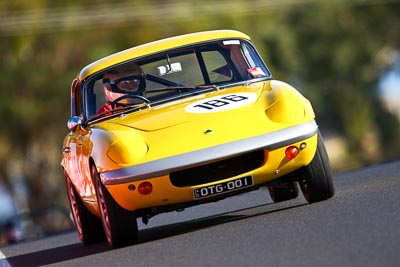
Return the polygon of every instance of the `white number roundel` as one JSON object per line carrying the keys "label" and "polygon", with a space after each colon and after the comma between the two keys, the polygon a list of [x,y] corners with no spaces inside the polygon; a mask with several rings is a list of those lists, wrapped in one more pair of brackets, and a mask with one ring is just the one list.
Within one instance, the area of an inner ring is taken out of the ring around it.
{"label": "white number roundel", "polygon": [[200,100],[193,103],[189,105],[185,108],[186,111],[192,113],[208,113],[225,111],[234,109],[239,108],[252,103],[257,99],[257,95],[253,93],[233,93],[231,94],[227,94],[209,98]]}

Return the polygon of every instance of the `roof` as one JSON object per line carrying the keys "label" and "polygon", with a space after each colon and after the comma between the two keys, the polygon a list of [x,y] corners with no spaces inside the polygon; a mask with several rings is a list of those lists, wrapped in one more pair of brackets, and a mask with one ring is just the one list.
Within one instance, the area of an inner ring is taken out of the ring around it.
{"label": "roof", "polygon": [[177,47],[185,46],[202,42],[222,39],[237,38],[246,39],[250,40],[250,37],[245,34],[238,31],[230,30],[217,30],[213,31],[207,31],[188,34],[168,38],[133,47],[111,55],[96,61],[82,69],[79,75],[79,79],[82,80],[103,69],[123,62],[129,60],[140,57],[144,55],[151,54]]}

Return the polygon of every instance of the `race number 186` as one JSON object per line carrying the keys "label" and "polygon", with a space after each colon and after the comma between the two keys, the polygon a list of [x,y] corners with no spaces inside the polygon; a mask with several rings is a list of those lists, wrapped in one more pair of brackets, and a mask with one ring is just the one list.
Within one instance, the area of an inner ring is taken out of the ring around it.
{"label": "race number 186", "polygon": [[207,113],[218,112],[236,109],[250,104],[257,100],[257,94],[247,92],[231,94],[221,95],[200,100],[196,101],[197,102],[192,103],[185,108],[186,111],[192,113]]}
{"label": "race number 186", "polygon": [[194,106],[194,107],[208,109],[206,110],[211,110],[215,108],[217,108],[228,105],[233,103],[242,101],[248,99],[248,97],[239,95],[228,95],[226,96],[219,98],[221,99],[216,99],[204,102],[200,104]]}

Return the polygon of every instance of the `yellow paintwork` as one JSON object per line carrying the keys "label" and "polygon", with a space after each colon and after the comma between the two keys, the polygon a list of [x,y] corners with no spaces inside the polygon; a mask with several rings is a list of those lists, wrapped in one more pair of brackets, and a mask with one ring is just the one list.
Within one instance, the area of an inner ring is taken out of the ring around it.
{"label": "yellow paintwork", "polygon": [[[229,93],[244,92],[252,92],[260,96],[258,100],[252,104],[241,108],[228,111],[202,115],[185,112],[183,109],[198,98],[181,100],[177,103],[173,102],[163,106],[156,106],[151,109],[147,109],[128,115],[124,118],[115,118],[99,124],[95,127],[101,129],[98,134],[94,128],[92,138],[94,145],[92,153],[100,172],[113,170],[185,153],[220,144],[227,143],[275,131],[314,119],[314,113],[307,99],[297,97],[297,92],[288,85],[279,81],[280,87],[271,88],[271,81],[267,81],[248,88],[241,86],[229,89]],[[296,104],[293,108],[301,115],[295,116],[290,120],[291,111],[287,115],[275,106],[281,101],[283,93],[287,97],[293,96],[293,100]],[[225,90],[218,92],[208,93],[207,97],[226,94]],[[205,137],[203,132],[209,128],[213,129],[213,134]],[[109,133],[107,139],[103,136],[105,132]],[[123,154],[115,152],[118,151],[127,151]],[[158,149],[148,149],[149,145]],[[134,152],[129,147],[137,148]],[[104,157],[105,151],[109,157]],[[270,117],[277,118],[271,121]],[[226,129],[230,129],[227,133]]]}
{"label": "yellow paintwork", "polygon": [[[136,210],[140,208],[157,207],[157,206],[168,205],[193,201],[193,189],[200,186],[191,186],[183,188],[176,187],[171,184],[168,176],[163,176],[154,178],[117,185],[108,185],[107,188],[119,205],[128,210]],[[267,164],[253,171],[223,180],[222,181],[227,181],[242,177],[249,175],[253,176],[255,185],[261,184],[272,180],[289,173],[298,168],[310,162],[314,156],[317,144],[317,135],[301,142],[294,144],[299,147],[301,143],[306,143],[307,147],[302,151],[296,159],[289,161],[285,158],[285,148],[281,148],[276,150],[267,152],[268,156]],[[140,195],[137,190],[133,191],[129,190],[128,186],[133,184],[137,188],[140,183],[146,181],[150,181],[153,186],[153,192],[149,195]],[[205,184],[201,186],[219,184],[221,181]],[[279,170],[279,175],[276,174],[275,170]]]}
{"label": "yellow paintwork", "polygon": [[264,94],[266,99],[266,106],[268,106],[265,112],[267,116],[271,121],[283,123],[287,123],[294,124],[309,120],[310,118],[314,118],[315,114],[308,100],[303,97],[299,92],[289,85],[285,83],[278,81],[274,80],[270,82],[269,87],[272,88],[270,92]]}
{"label": "yellow paintwork", "polygon": [[[182,111],[182,107],[189,105],[195,99],[178,104],[174,103],[167,106],[155,107],[151,110],[144,110],[137,114],[121,119],[112,120],[104,124],[105,129],[112,131],[116,135],[126,127],[116,125],[115,123],[130,125],[135,128],[146,129],[141,138],[134,134],[134,143],[140,138],[158,149],[151,150],[139,161],[137,155],[132,155],[131,164],[138,164],[198,150],[203,148],[231,142],[274,131],[314,119],[314,113],[310,104],[303,96],[299,98],[299,94],[290,86],[284,83],[276,81],[269,81],[253,85],[249,88],[238,87],[229,89],[231,93],[248,91],[261,95],[255,103],[239,109],[204,115],[192,114]],[[163,176],[126,184],[106,186],[116,201],[125,209],[134,210],[142,208],[193,201],[193,187],[181,188],[176,187],[171,184],[168,176]],[[306,142],[307,146],[296,159],[288,162],[285,158],[285,147],[272,151],[268,151],[268,161],[264,166],[250,173],[254,178],[255,184],[260,184],[277,178],[309,163],[315,154],[317,140],[316,136],[295,144],[299,147],[301,142]],[[283,94],[298,105],[294,108],[302,115],[296,116],[290,122],[290,113],[282,116],[282,111],[275,108],[277,102],[282,101]],[[140,183],[149,180],[153,185],[153,193],[146,197],[128,189],[129,185],[133,184],[137,187]],[[129,166],[129,164],[119,164],[119,166],[113,165],[101,166],[103,172]],[[213,129],[213,135],[204,136],[204,130],[209,128]],[[222,91],[208,94],[210,96],[227,93]],[[270,121],[270,116],[275,117],[277,121]],[[169,117],[168,124],[163,124]],[[230,179],[246,176],[245,174]],[[223,129],[230,129],[229,133]],[[279,169],[279,174],[274,173]]]}
{"label": "yellow paintwork", "polygon": [[[95,191],[90,173],[91,160],[95,164],[99,174],[204,149],[277,131],[314,120],[315,115],[310,102],[288,84],[275,80],[271,80],[240,86],[232,87],[167,103],[96,123],[85,128],[79,126],[64,139],[63,147],[70,147],[70,153],[64,153],[61,163],[88,209],[99,217],[99,211]],[[124,209],[132,210],[193,201],[193,186],[182,188],[175,187],[170,182],[168,175],[149,178],[138,181],[106,186],[113,197]],[[102,59],[84,68],[78,77],[81,81],[106,68],[134,58],[179,46],[226,38],[239,38],[250,39],[247,35],[234,31],[210,31],[166,39],[129,49]],[[268,156],[263,166],[250,172],[226,180],[252,175],[256,185],[264,183],[280,177],[310,163],[315,153],[317,145],[317,135],[294,144],[299,147],[302,142],[307,145],[294,160],[289,161],[285,159],[285,146],[271,151],[264,151]],[[256,96],[255,101],[242,107],[230,110],[211,113],[197,114],[185,111],[185,107],[201,99],[236,93],[250,93]],[[141,181],[150,181],[153,186],[153,192],[146,196],[138,194],[137,189]],[[128,186],[133,184],[137,190],[129,190]],[[203,134],[211,128],[212,134]]]}
{"label": "yellow paintwork", "polygon": [[[266,81],[247,87],[241,86],[229,89],[229,93],[242,92],[250,92],[260,95],[258,99],[250,105],[237,109],[228,111],[202,115],[185,112],[183,108],[199,98],[181,100],[167,105],[157,106],[128,115],[124,118],[116,118],[100,123],[91,129],[91,134],[85,131],[87,144],[83,147],[91,147],[92,151],[87,151],[87,158],[92,157],[100,173],[173,156],[251,137],[275,131],[314,119],[314,113],[308,100],[302,97],[290,86],[284,83],[276,81]],[[122,207],[133,210],[147,207],[193,201],[192,187],[182,188],[174,187],[169,181],[169,176],[163,177],[149,177],[154,189],[153,193],[146,196],[140,195],[135,191],[128,190],[128,185],[133,184],[137,187],[140,182],[106,186],[111,194]],[[307,146],[296,159],[288,162],[285,158],[284,148],[268,152],[267,164],[251,173],[256,184],[264,183],[279,177],[309,163],[313,158],[316,148],[316,136],[305,141]],[[295,109],[301,115],[293,116],[290,122],[291,113],[285,115],[276,107],[283,97],[291,99],[296,105]],[[91,183],[89,175],[85,180],[88,203],[95,203],[95,195],[93,187],[86,185]],[[199,97],[210,97],[220,94],[227,94],[226,89]],[[213,129],[213,134],[205,136],[203,132],[207,129]],[[274,173],[279,169],[279,174]],[[94,206],[89,208],[94,211]]]}
{"label": "yellow paintwork", "polygon": [[186,46],[192,44],[214,40],[229,38],[240,38],[250,40],[249,36],[237,31],[229,30],[215,30],[217,31],[212,31],[193,33],[169,38],[145,44],[128,49],[109,56],[99,60],[89,65],[82,70],[79,75],[79,80],[84,80],[89,76],[99,71],[109,67],[123,62],[132,59],[170,49],[176,47]]}

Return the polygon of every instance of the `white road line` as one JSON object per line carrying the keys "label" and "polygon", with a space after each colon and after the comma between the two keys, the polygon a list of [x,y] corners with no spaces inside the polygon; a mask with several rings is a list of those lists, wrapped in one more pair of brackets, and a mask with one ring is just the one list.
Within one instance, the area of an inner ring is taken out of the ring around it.
{"label": "white road line", "polygon": [[0,267],[11,267],[11,266],[7,260],[6,256],[3,254],[1,250],[0,251]]}

